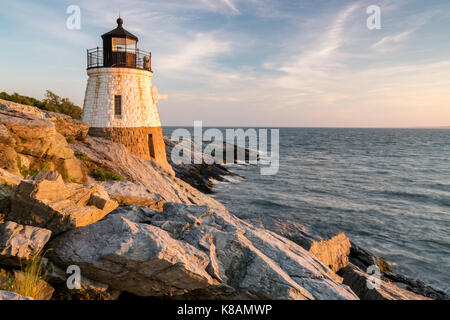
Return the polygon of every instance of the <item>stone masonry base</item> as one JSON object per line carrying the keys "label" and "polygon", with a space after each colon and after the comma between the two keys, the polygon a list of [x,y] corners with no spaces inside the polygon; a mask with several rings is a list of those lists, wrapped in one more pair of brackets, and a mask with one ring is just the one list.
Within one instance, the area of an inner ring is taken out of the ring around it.
{"label": "stone masonry base", "polygon": [[121,127],[99,128],[91,127],[89,130],[89,135],[104,138],[123,144],[134,154],[145,159],[152,160],[156,162],[164,168],[172,172],[172,168],[166,158],[165,145],[162,133],[162,127]]}

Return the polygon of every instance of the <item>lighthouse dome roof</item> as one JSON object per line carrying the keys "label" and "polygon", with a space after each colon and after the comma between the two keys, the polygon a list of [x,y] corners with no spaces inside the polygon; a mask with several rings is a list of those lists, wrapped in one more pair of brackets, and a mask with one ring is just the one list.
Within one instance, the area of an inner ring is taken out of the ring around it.
{"label": "lighthouse dome roof", "polygon": [[123,19],[119,17],[116,21],[118,25],[116,28],[106,33],[101,36],[104,40],[104,38],[116,37],[127,38],[132,39],[138,41],[138,38],[134,35],[126,30],[122,27],[123,23]]}

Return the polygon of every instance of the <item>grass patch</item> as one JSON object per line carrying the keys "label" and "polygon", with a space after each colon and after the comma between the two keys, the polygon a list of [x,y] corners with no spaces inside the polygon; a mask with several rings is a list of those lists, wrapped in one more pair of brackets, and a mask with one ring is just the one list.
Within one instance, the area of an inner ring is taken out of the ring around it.
{"label": "grass patch", "polygon": [[31,259],[21,266],[21,271],[14,271],[14,277],[10,277],[5,289],[23,296],[27,296],[32,298],[35,300],[49,300],[54,290],[44,280],[41,254],[37,252]]}
{"label": "grass patch", "polygon": [[93,164],[89,157],[88,157],[86,153],[78,151],[75,151],[74,155],[86,165],[87,167],[91,167]]}
{"label": "grass patch", "polygon": [[42,164],[40,168],[27,168],[22,166],[21,162],[20,157],[17,157],[17,166],[19,170],[20,173],[23,177],[32,176],[42,171],[46,171],[50,170],[49,167],[49,163]]}
{"label": "grass patch", "polygon": [[68,144],[74,144],[75,142],[75,140],[71,137],[67,137],[66,140]]}
{"label": "grass patch", "polygon": [[83,162],[90,171],[89,175],[98,181],[112,181],[110,180],[119,181],[127,180],[117,173],[108,168],[106,168],[102,165],[90,159],[86,153],[79,151],[75,151],[75,156]]}
{"label": "grass patch", "polygon": [[112,180],[121,181],[125,180],[125,178],[114,172],[105,170],[100,168],[96,168],[91,171],[90,174],[95,180],[100,181],[110,181]]}
{"label": "grass patch", "polygon": [[82,159],[88,159],[88,158],[86,154],[86,153],[78,151],[77,151],[74,153],[77,158]]}

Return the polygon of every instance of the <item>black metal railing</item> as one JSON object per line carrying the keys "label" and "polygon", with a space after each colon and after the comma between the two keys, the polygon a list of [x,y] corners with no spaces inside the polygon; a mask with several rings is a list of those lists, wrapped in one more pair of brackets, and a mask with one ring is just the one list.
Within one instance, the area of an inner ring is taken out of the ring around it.
{"label": "black metal railing", "polygon": [[128,49],[121,51],[107,51],[105,55],[103,48],[97,47],[98,48],[88,49],[87,52],[87,69],[102,67],[125,67],[141,69],[152,71],[151,66],[151,52],[147,52],[139,49]]}

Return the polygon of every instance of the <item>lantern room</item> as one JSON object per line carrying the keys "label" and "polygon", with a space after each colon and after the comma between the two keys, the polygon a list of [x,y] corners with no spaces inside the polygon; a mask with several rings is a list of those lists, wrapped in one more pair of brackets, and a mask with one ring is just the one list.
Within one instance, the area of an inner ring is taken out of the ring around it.
{"label": "lantern room", "polygon": [[140,50],[137,47],[138,38],[134,35],[123,28],[123,19],[119,17],[117,20],[117,27],[113,30],[102,35],[103,43],[103,48],[96,48],[88,50],[88,55],[87,68],[106,67],[122,67],[142,69],[151,71],[151,53]]}

